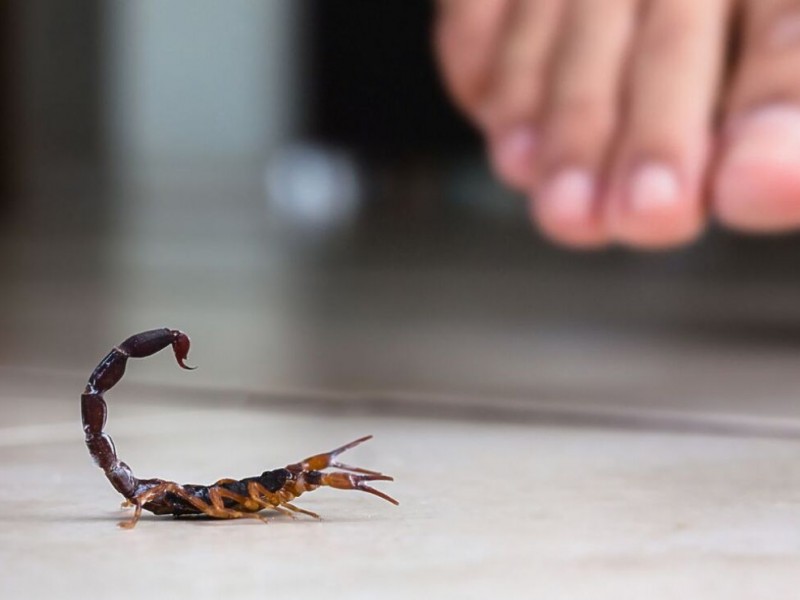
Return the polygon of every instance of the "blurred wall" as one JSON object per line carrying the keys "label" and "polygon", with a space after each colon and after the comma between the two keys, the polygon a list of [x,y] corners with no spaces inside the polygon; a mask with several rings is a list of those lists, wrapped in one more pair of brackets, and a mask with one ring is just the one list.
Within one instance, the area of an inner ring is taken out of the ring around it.
{"label": "blurred wall", "polygon": [[10,197],[14,186],[14,154],[17,144],[18,129],[15,125],[13,117],[13,86],[12,82],[14,42],[12,35],[14,30],[12,22],[12,5],[4,2],[0,7],[0,217],[4,216],[10,201]]}
{"label": "blurred wall", "polygon": [[13,52],[15,63],[13,75],[24,135],[22,147],[27,163],[40,172],[65,163],[73,164],[98,160],[103,150],[102,123],[99,116],[103,102],[102,62],[105,58],[102,46],[105,5],[101,0],[89,0],[78,3],[66,3],[43,0],[7,2],[15,31]]}
{"label": "blurred wall", "polygon": [[309,85],[314,92],[310,99],[310,129],[313,136],[366,151],[371,155],[391,159],[404,154],[454,152],[458,154],[479,149],[479,141],[469,125],[457,114],[445,93],[437,71],[432,46],[433,2],[429,0],[348,0],[344,3],[325,0],[308,0],[307,15],[303,25],[309,29]]}
{"label": "blurred wall", "polygon": [[170,0],[139,0],[109,4],[107,19],[106,45],[109,56],[106,67],[109,96],[107,118],[112,152],[118,161],[225,161],[254,160],[260,158],[294,129],[298,120],[299,98],[297,80],[299,73],[298,33],[295,22],[300,3],[277,0]]}
{"label": "blurred wall", "polygon": [[10,0],[2,3],[9,36],[3,36],[3,52],[7,67],[3,95],[11,135],[3,141],[11,155],[8,163],[13,170],[15,186],[9,200],[12,210],[5,217],[28,226],[34,222],[46,228],[55,222],[60,226],[79,227],[85,217],[103,210],[101,187],[104,150],[103,124],[100,115],[104,92],[101,74],[104,54],[101,45],[105,2],[98,0],[88,0],[78,3],[67,3],[44,0]]}

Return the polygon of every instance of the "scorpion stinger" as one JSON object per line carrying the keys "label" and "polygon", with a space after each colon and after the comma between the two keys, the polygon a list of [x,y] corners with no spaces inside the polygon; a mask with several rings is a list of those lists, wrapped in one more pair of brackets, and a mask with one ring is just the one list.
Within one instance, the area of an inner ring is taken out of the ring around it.
{"label": "scorpion stinger", "polygon": [[[393,481],[392,477],[370,470],[338,463],[336,456],[372,438],[368,435],[327,453],[318,454],[283,468],[267,471],[258,476],[238,480],[222,479],[211,485],[181,484],[156,478],[141,480],[136,478],[128,465],[118,459],[112,438],[104,432],[108,408],[102,395],[117,384],[124,374],[128,358],[141,358],[150,356],[171,345],[177,362],[183,369],[195,369],[185,363],[190,347],[189,337],[179,330],[160,329],[134,334],[114,349],[100,362],[91,375],[81,398],[82,416],[86,444],[92,457],[103,470],[113,486],[125,499],[123,506],[134,506],[134,518],[119,525],[131,529],[138,521],[143,509],[158,515],[170,514],[178,517],[188,515],[205,515],[213,518],[226,519],[249,517],[266,522],[266,518],[258,513],[265,508],[285,514],[300,513],[319,518],[316,514],[295,506],[291,502],[300,495],[322,486],[366,492],[398,505],[394,498],[368,485],[371,481]],[[326,468],[342,469],[327,473],[322,472]]]}

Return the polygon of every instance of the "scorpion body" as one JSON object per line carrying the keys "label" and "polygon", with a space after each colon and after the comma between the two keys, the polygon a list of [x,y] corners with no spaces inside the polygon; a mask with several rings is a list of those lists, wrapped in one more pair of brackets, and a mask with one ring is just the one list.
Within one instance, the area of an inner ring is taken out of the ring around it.
{"label": "scorpion body", "polygon": [[[171,345],[180,368],[191,369],[185,362],[190,348],[190,338],[181,331],[163,328],[133,335],[111,350],[92,372],[81,398],[81,408],[85,441],[91,455],[113,486],[125,499],[123,506],[133,506],[135,510],[132,519],[119,523],[122,528],[133,528],[139,520],[143,509],[158,515],[204,515],[216,519],[255,518],[267,522],[260,510],[271,509],[293,517],[296,512],[316,518],[320,516],[291,504],[296,497],[323,486],[367,492],[395,504],[399,503],[390,496],[369,486],[369,481],[392,481],[391,477],[372,471],[339,463],[335,458],[341,453],[371,438],[366,436],[326,453],[318,454],[284,467],[264,472],[260,475],[239,480],[222,479],[210,485],[182,484],[155,478],[137,479],[127,464],[118,459],[113,441],[104,431],[107,415],[107,406],[103,395],[121,380],[124,374],[128,359],[148,357]],[[330,467],[341,469],[333,472],[321,472]]]}

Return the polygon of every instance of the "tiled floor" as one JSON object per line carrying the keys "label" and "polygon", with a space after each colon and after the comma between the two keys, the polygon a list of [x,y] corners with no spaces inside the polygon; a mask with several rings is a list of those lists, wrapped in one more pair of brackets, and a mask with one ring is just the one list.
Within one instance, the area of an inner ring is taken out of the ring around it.
{"label": "tiled floor", "polygon": [[109,394],[110,416],[107,431],[113,434],[121,457],[139,474],[195,482],[253,475],[371,432],[376,439],[351,453],[347,461],[393,474],[397,481],[380,486],[402,501],[399,507],[353,492],[320,489],[297,503],[324,516],[322,522],[276,516],[267,527],[255,522],[189,522],[148,516],[132,531],[122,531],[114,524],[125,516],[118,497],[85,452],[77,414],[76,379],[64,376],[32,378],[6,371],[1,400],[4,412],[0,443],[0,505],[0,578],[5,598],[106,596],[115,598],[168,597],[290,597],[615,598],[795,598],[800,556],[798,440],[619,428],[384,416],[353,409],[321,410],[315,403],[271,408],[233,394],[207,394],[200,405],[193,404],[190,391],[139,386]]}

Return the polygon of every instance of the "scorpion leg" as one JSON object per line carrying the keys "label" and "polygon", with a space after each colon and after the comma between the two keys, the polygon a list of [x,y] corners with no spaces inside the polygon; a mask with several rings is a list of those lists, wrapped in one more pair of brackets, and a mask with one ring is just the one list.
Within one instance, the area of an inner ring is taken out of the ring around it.
{"label": "scorpion leg", "polygon": [[317,520],[321,520],[321,518],[318,514],[313,512],[296,506],[286,501],[282,501],[280,506],[287,508],[291,511],[307,515]]}
{"label": "scorpion leg", "polygon": [[271,492],[257,482],[251,482],[248,486],[248,495],[254,500],[262,504],[266,508],[275,510],[294,519],[297,517],[292,513],[302,513],[317,519],[321,519],[321,517],[315,513],[295,506],[286,501],[278,494]]}
{"label": "scorpion leg", "polygon": [[[379,472],[357,467],[348,466],[335,460],[338,455],[370,439],[374,436],[368,435],[337,448],[329,452],[315,455],[307,458],[299,462],[285,467],[289,470],[294,472],[307,471],[319,471],[330,467],[342,469],[348,471],[370,475],[378,475],[385,477]],[[389,478],[386,480],[393,480]]]}
{"label": "scorpion leg", "polygon": [[[242,505],[246,505],[250,500],[249,498],[236,494],[222,488],[212,486],[209,490],[209,494],[212,504],[207,514],[215,518],[225,519],[248,518],[254,518],[259,520],[266,524],[268,523],[267,518],[254,511],[242,511],[226,508],[224,505],[224,498],[229,498]],[[261,508],[257,506],[254,508]]]}
{"label": "scorpion leg", "polygon": [[279,505],[275,505],[264,501],[258,502],[261,504],[263,509],[273,510],[283,515],[288,517],[293,520],[297,517],[290,511],[286,509]]}
{"label": "scorpion leg", "polygon": [[251,501],[258,503],[264,509],[268,509],[275,510],[293,519],[296,517],[290,512],[280,507],[281,501],[277,494],[271,492],[256,482],[249,482],[247,487],[248,497]]}
{"label": "scorpion leg", "polygon": [[118,522],[119,527],[126,529],[132,529],[137,524],[140,519],[142,511],[142,505],[137,503],[133,505],[135,506],[135,511],[133,516],[130,520]]}
{"label": "scorpion leg", "polygon": [[263,520],[261,516],[250,513],[245,513],[225,508],[221,495],[220,496],[213,487],[208,491],[213,504],[209,504],[187,491],[177,483],[171,482],[165,482],[150,489],[135,497],[131,501],[135,508],[134,516],[128,521],[119,522],[119,526],[126,529],[131,529],[137,524],[141,516],[142,508],[153,498],[167,493],[172,494],[184,500],[201,513],[216,519],[229,519],[245,517],[251,517]]}
{"label": "scorpion leg", "polygon": [[174,484],[166,482],[149,489],[134,497],[126,500],[121,507],[125,508],[131,506],[135,507],[134,514],[131,519],[124,521],[118,522],[119,527],[126,529],[132,529],[139,522],[142,512],[142,507],[154,497],[169,490],[169,486]]}
{"label": "scorpion leg", "polygon": [[[223,478],[214,483],[210,490],[217,490],[215,493],[222,498],[228,498],[242,506],[248,508],[250,512],[258,512],[258,510],[266,508],[275,508],[275,506],[265,501],[256,494],[252,493],[252,486],[255,484],[251,482],[248,486],[248,496],[237,494],[221,486],[225,484],[237,483],[237,480],[230,478]],[[263,518],[264,522],[266,522],[266,518]],[[224,502],[221,506],[224,508]]]}

